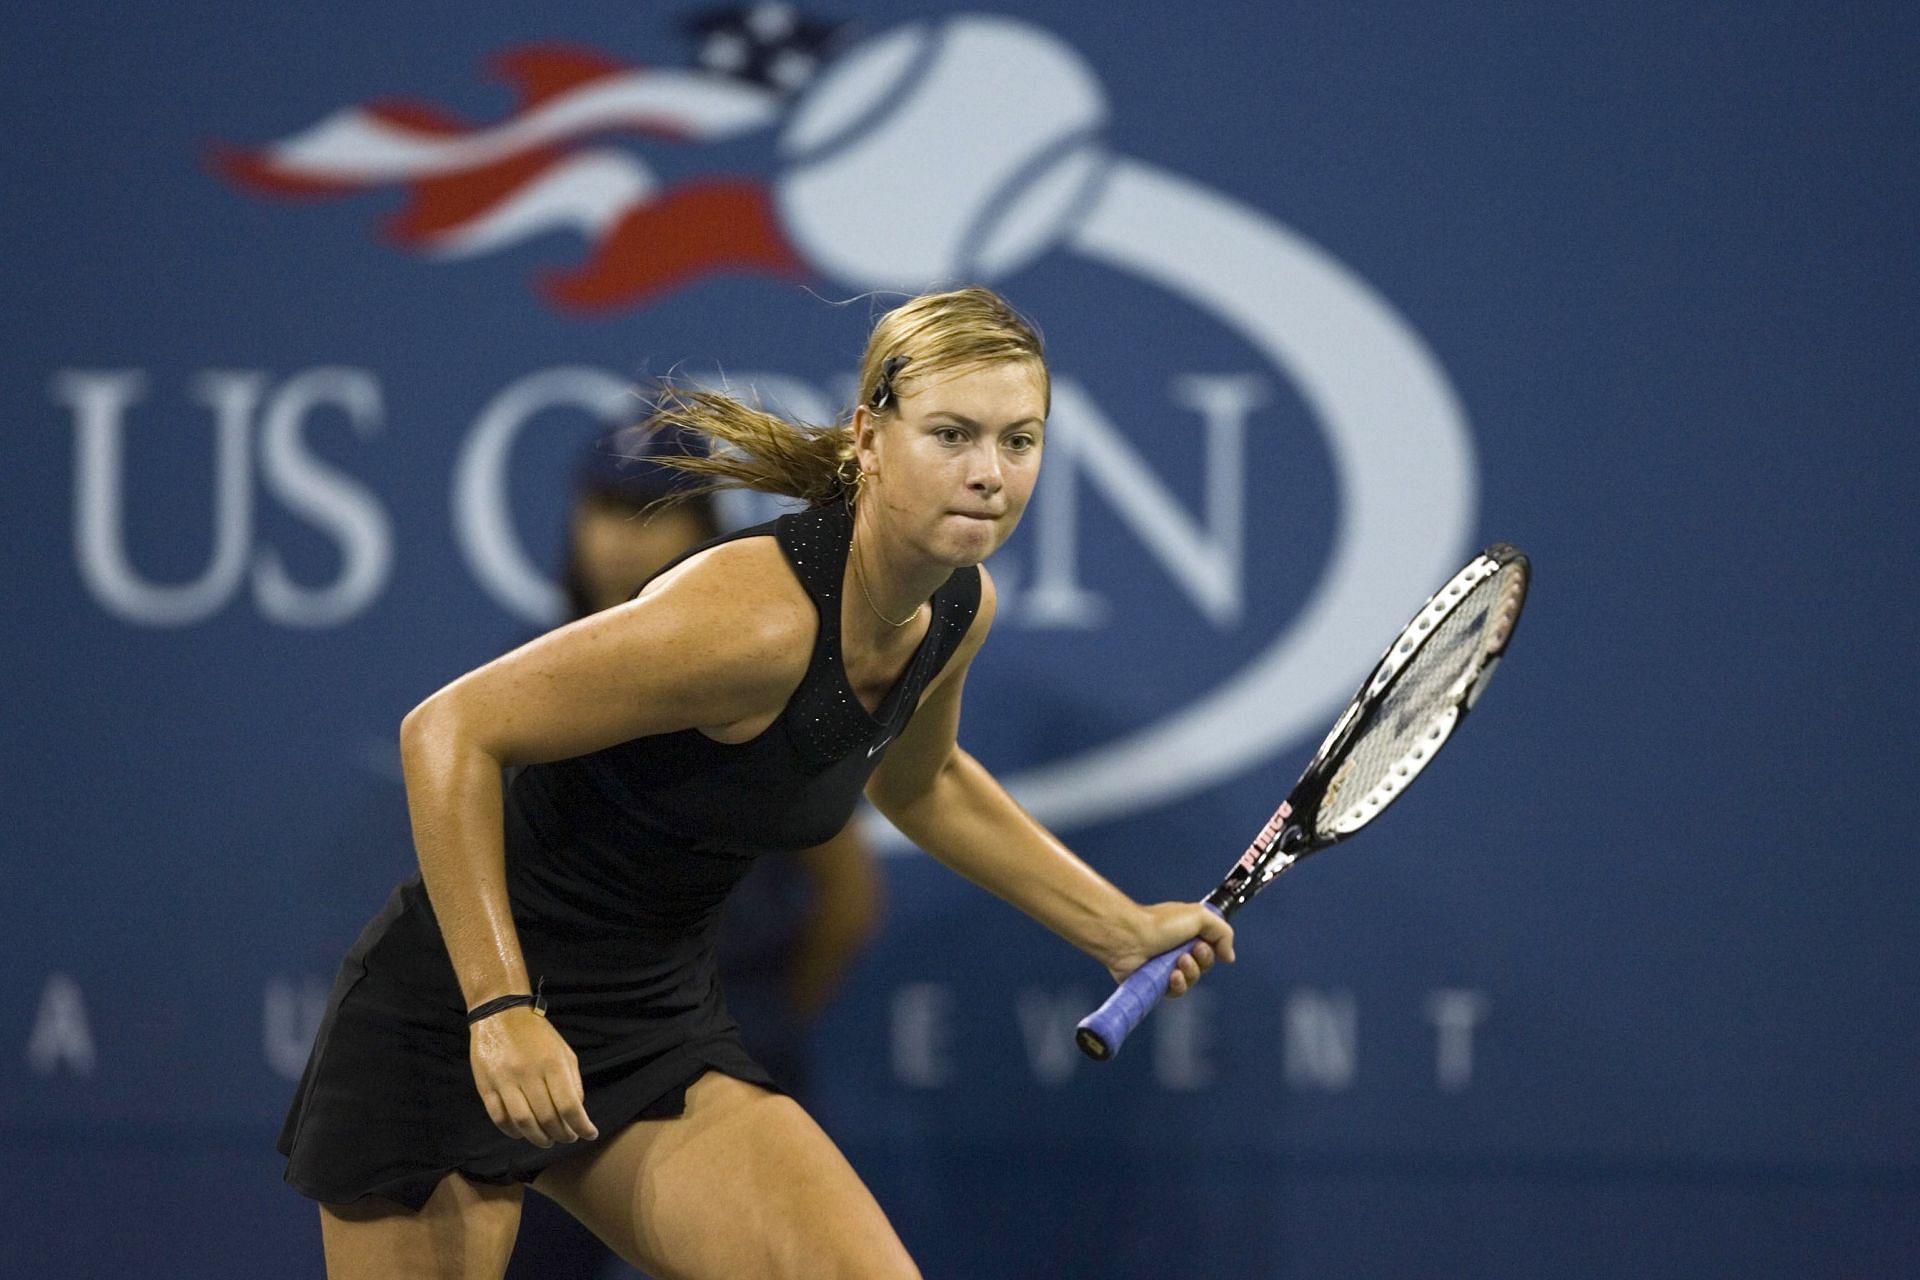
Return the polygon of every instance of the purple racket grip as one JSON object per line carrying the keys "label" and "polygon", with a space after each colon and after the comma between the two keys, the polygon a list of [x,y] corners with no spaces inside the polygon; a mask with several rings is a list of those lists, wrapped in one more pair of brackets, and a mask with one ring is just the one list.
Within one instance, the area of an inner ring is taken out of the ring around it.
{"label": "purple racket grip", "polygon": [[[1102,1005],[1078,1024],[1075,1041],[1086,1055],[1098,1061],[1106,1061],[1115,1056],[1126,1039],[1164,995],[1170,975],[1180,957],[1189,952],[1200,939],[1196,938],[1152,958],[1128,976]],[[1204,903],[1207,909],[1217,915],[1224,914],[1210,903]]]}

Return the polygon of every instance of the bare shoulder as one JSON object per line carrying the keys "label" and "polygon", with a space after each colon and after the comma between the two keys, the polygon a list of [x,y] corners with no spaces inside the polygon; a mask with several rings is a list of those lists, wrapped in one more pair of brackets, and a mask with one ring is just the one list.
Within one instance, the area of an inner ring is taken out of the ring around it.
{"label": "bare shoulder", "polygon": [[997,608],[997,588],[986,566],[983,564],[977,567],[980,579],[980,600],[970,637],[976,629],[982,638],[990,628]]}
{"label": "bare shoulder", "polygon": [[997,611],[997,590],[992,577],[985,565],[979,565],[978,570],[980,581],[980,596],[975,615],[957,653],[959,657],[969,661],[984,643],[992,627]]}
{"label": "bare shoulder", "polygon": [[817,617],[811,601],[773,536],[738,538],[700,551],[651,581],[633,604],[658,598],[684,602],[698,601],[718,611],[758,615],[773,627],[803,623],[810,630]]}
{"label": "bare shoulder", "polygon": [[692,653],[760,669],[777,684],[790,674],[794,684],[805,672],[818,626],[818,613],[773,536],[736,539],[704,550],[658,577],[634,600],[612,612],[623,613],[657,642],[667,634]]}
{"label": "bare shoulder", "polygon": [[723,740],[744,740],[777,716],[806,674],[817,632],[817,613],[772,538],[749,538],[709,548],[655,580],[638,598],[548,633],[452,683],[422,706],[443,708],[464,733],[505,763],[528,763],[579,755],[638,737],[697,728]]}

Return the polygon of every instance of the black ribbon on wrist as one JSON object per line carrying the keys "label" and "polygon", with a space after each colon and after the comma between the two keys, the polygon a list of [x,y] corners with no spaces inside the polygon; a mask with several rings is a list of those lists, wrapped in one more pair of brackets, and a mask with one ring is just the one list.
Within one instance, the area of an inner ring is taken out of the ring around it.
{"label": "black ribbon on wrist", "polygon": [[[504,995],[487,1001],[466,1012],[466,1021],[469,1026],[511,1008],[531,1005],[538,1015],[545,1017],[547,1005],[543,995],[538,989],[535,993],[521,993]],[[544,979],[538,986],[543,989]]]}

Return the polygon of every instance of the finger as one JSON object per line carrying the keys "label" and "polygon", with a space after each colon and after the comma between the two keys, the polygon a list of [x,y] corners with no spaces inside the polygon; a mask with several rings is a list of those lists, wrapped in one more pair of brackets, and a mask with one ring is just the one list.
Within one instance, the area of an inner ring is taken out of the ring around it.
{"label": "finger", "polygon": [[574,1136],[572,1140],[593,1140],[599,1135],[586,1112],[577,1070],[559,1082],[549,1081],[550,1092],[557,1113]]}
{"label": "finger", "polygon": [[532,1082],[527,1091],[528,1100],[536,1122],[545,1138],[553,1145],[567,1145],[577,1140],[577,1136],[561,1116],[561,1109],[553,1097],[549,1079],[543,1077]]}
{"label": "finger", "polygon": [[503,1104],[507,1110],[510,1122],[510,1130],[515,1137],[542,1148],[550,1146],[550,1141],[546,1138],[533,1114],[532,1107],[518,1089],[511,1089],[503,1093]]}
{"label": "finger", "polygon": [[577,1136],[566,1122],[560,1105],[554,1094],[552,1080],[544,1078],[532,1084],[529,1093],[536,1120],[545,1136],[555,1145],[567,1145],[577,1140]]}
{"label": "finger", "polygon": [[498,1094],[488,1090],[482,1094],[483,1104],[492,1123],[503,1132],[511,1136],[517,1136],[504,1106]]}
{"label": "finger", "polygon": [[543,1149],[551,1146],[552,1142],[543,1131],[523,1093],[517,1090],[508,1090],[503,1097],[503,1103],[512,1122],[512,1134]]}
{"label": "finger", "polygon": [[575,1128],[586,1140],[594,1140],[599,1136],[597,1126],[592,1121],[586,1110],[584,1099],[585,1091],[579,1067],[577,1056],[570,1056],[567,1061],[567,1072],[572,1088],[572,1095],[577,1101],[576,1107],[577,1117],[568,1117]]}
{"label": "finger", "polygon": [[1235,959],[1234,944],[1234,931],[1231,925],[1211,911],[1202,912],[1198,932],[1216,954],[1228,963],[1233,963]]}
{"label": "finger", "polygon": [[[567,1071],[576,1095],[582,1099],[582,1114],[584,1114],[584,1103],[585,1089],[580,1070],[577,1056],[570,1054],[566,1063]],[[597,1136],[597,1128],[589,1119],[589,1128],[594,1130],[593,1136]]]}
{"label": "finger", "polygon": [[1206,941],[1202,940],[1195,943],[1189,950],[1189,955],[1195,960],[1199,971],[1203,972],[1214,964],[1216,958],[1214,950]]}
{"label": "finger", "polygon": [[582,1135],[572,1122],[570,1116],[578,1111],[578,1102],[573,1097],[564,1076],[558,1079],[550,1075],[544,1081],[542,1086],[546,1095],[547,1107],[541,1113],[547,1133],[558,1143],[567,1144],[579,1141]]}
{"label": "finger", "polygon": [[1176,997],[1185,994],[1198,979],[1199,973],[1198,966],[1190,955],[1182,955],[1177,961],[1174,969],[1169,976],[1169,994]]}

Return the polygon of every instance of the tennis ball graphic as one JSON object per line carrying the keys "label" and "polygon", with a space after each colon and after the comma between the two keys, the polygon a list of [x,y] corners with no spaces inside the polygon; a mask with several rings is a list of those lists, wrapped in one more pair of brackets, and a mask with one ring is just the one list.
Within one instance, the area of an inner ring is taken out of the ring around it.
{"label": "tennis ball graphic", "polygon": [[1039,27],[1008,18],[971,15],[894,29],[857,46],[833,63],[800,99],[778,142],[785,167],[775,183],[775,201],[789,240],[818,271],[857,287],[917,289],[936,283],[1001,278],[1045,252],[1064,234],[1105,164],[1097,135],[1107,116],[1104,96],[1090,69],[1073,49]]}

